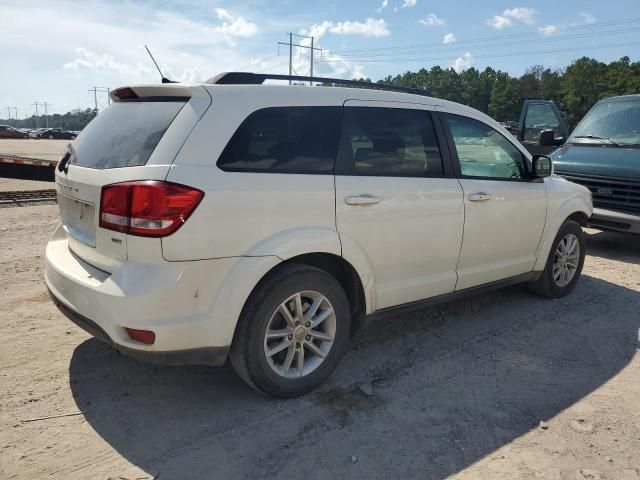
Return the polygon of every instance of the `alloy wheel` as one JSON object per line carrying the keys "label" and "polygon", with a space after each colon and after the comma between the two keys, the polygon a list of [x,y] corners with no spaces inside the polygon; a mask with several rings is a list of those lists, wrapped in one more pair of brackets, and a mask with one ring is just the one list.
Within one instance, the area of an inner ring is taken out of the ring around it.
{"label": "alloy wheel", "polygon": [[574,277],[578,268],[580,257],[580,248],[578,238],[573,234],[568,234],[560,240],[554,253],[552,272],[554,282],[560,287],[564,287],[569,284]]}
{"label": "alloy wheel", "polygon": [[327,298],[319,292],[311,291],[301,291],[292,295],[280,304],[269,320],[264,339],[264,351],[268,364],[275,373],[286,378],[300,378],[309,374],[321,365],[331,350],[336,332],[336,316],[333,307]]}

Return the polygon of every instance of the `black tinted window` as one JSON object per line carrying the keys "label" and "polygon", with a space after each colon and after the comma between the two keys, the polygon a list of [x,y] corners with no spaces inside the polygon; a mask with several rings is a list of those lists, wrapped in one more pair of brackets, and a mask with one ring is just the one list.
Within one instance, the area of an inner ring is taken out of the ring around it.
{"label": "black tinted window", "polygon": [[98,115],[92,120],[77,138],[73,144],[74,152],[71,162],[81,166],[102,169],[145,165],[167,129],[186,102],[119,102],[113,104]]}
{"label": "black tinted window", "polygon": [[332,173],[338,145],[342,107],[278,107],[259,110],[250,115],[242,124],[230,140],[218,161],[218,165],[224,170],[239,171],[243,170],[298,173]]}
{"label": "black tinted window", "polygon": [[433,125],[429,113],[421,110],[369,107],[350,107],[345,109],[345,116],[339,164],[339,172],[366,175],[401,176],[430,176],[442,174],[442,161]]}

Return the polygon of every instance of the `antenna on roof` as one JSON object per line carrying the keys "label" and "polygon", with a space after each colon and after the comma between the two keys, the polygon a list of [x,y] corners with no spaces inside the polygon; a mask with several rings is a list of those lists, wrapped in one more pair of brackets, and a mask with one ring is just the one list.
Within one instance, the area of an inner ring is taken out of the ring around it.
{"label": "antenna on roof", "polygon": [[177,83],[174,81],[170,80],[164,76],[162,72],[155,59],[151,53],[147,45],[144,45],[145,48],[152,60],[161,76],[161,83]]}

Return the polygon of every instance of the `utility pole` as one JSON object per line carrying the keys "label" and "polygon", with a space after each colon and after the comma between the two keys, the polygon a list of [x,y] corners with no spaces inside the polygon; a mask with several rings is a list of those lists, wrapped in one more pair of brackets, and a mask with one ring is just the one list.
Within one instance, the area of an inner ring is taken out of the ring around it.
{"label": "utility pole", "polygon": [[[292,76],[293,67],[292,63],[293,59],[293,47],[296,47],[306,49],[310,49],[310,76],[313,77],[313,73],[314,51],[319,51],[322,55],[322,49],[314,47],[314,37],[289,33],[289,43],[282,42],[278,42],[278,45],[285,45],[289,46],[289,76]],[[294,44],[292,38],[294,36],[311,40],[311,46],[304,45],[298,44]],[[289,79],[289,84],[291,84],[291,79]],[[312,81],[309,82],[312,84]]]}
{"label": "utility pole", "polygon": [[11,115],[10,110],[11,107],[7,107],[7,109],[8,115],[7,120],[10,120],[11,119]]}
{"label": "utility pole", "polygon": [[[292,75],[292,62],[293,48],[293,44],[292,39],[293,35],[290,31],[289,36],[289,77],[293,76]],[[291,78],[289,78],[289,86],[292,83]]]}
{"label": "utility pole", "polygon": [[47,106],[50,105],[47,101],[43,102],[44,107],[45,111],[46,127],[47,128],[49,127],[48,120],[48,115]]}
{"label": "utility pole", "polygon": [[15,119],[18,120],[18,112],[17,107],[11,107],[14,109],[15,113]]}
{"label": "utility pole", "polygon": [[97,87],[95,86],[87,91],[95,93],[94,94],[94,104],[95,106],[94,111],[97,115],[98,110],[97,93],[99,92],[103,93],[107,93],[108,98],[108,102],[110,105],[110,88],[106,87]]}
{"label": "utility pole", "polygon": [[[35,103],[31,105],[34,105],[36,110],[36,128],[40,127],[39,126],[39,121],[38,106],[44,106],[45,113],[46,127],[47,129],[48,127],[48,114],[47,107],[51,105],[51,104],[45,101],[43,102],[33,102]],[[17,109],[16,111],[16,117],[17,115]]]}
{"label": "utility pole", "polygon": [[39,127],[39,122],[38,105],[38,101],[31,105],[33,105],[35,106],[36,116],[36,129],[40,128]]}
{"label": "utility pole", "polygon": [[[310,59],[310,77],[313,77],[313,73],[314,45],[314,38],[315,37],[311,36]],[[310,85],[312,85],[312,80],[310,80]]]}

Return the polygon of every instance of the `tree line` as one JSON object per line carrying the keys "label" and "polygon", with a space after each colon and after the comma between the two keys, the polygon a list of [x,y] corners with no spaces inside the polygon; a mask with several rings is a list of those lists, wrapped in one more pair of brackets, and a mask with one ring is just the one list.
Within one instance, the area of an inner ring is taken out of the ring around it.
{"label": "tree line", "polygon": [[468,105],[489,115],[498,121],[518,120],[523,100],[528,99],[552,99],[558,105],[571,130],[598,100],[613,96],[640,93],[640,62],[630,62],[630,58],[626,56],[607,64],[587,57],[580,58],[565,69],[552,70],[539,65],[529,68],[521,77],[513,77],[505,72],[488,67],[481,71],[474,68],[470,68],[458,73],[452,68],[444,69],[436,65],[429,70],[423,68],[415,72],[409,71],[400,75],[386,77],[378,82],[402,86],[427,89],[436,97]]}
{"label": "tree line", "polygon": [[0,119],[0,124],[13,126],[19,128],[44,128],[48,125],[49,128],[60,128],[66,130],[80,131],[96,116],[95,110],[88,108],[84,110],[76,110],[62,114],[54,114],[48,115],[48,119],[43,115],[28,117],[20,120],[12,119]]}
{"label": "tree line", "polygon": [[[436,97],[468,105],[485,113],[499,121],[518,120],[523,99],[550,99],[555,100],[571,130],[598,100],[612,96],[640,93],[640,61],[633,62],[626,56],[607,64],[587,57],[580,58],[565,69],[552,70],[539,65],[531,67],[521,77],[513,77],[506,72],[488,67],[481,71],[472,67],[461,72],[436,66],[428,70],[424,68],[414,72],[409,71],[400,75],[385,77],[377,82],[428,90]],[[91,109],[49,115],[49,126],[71,130],[81,130],[97,113]],[[32,128],[45,126],[45,116],[32,116],[22,120],[0,120],[0,124],[9,124],[17,127]],[[370,79],[361,79],[370,83]]]}

